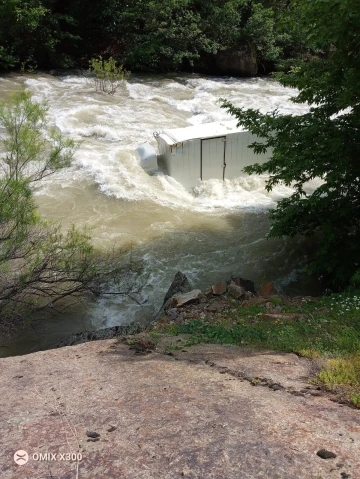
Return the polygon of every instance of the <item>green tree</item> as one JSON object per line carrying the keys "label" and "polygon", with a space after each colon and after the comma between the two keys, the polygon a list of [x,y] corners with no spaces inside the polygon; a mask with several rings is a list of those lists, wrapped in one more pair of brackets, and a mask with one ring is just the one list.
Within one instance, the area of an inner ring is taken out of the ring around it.
{"label": "green tree", "polygon": [[79,230],[73,227],[67,233],[62,233],[59,225],[43,221],[39,216],[33,197],[33,189],[41,180],[57,171],[70,165],[75,146],[72,140],[63,138],[59,132],[46,130],[46,109],[44,105],[32,102],[29,93],[22,91],[14,96],[12,102],[0,106],[0,125],[4,130],[0,159],[1,170],[0,181],[0,334],[11,333],[16,330],[37,310],[48,312],[69,303],[69,299],[80,301],[84,296],[96,297],[103,294],[130,294],[139,288],[138,267],[124,262],[124,255],[117,250],[105,255],[95,249],[86,230]]}
{"label": "green tree", "polygon": [[[316,0],[312,1],[298,0],[296,20],[320,54],[287,73],[277,76],[283,85],[299,89],[293,102],[309,104],[309,112],[298,116],[280,115],[277,111],[264,115],[257,110],[243,110],[224,100],[223,106],[238,119],[241,124],[263,139],[252,146],[257,153],[272,148],[272,155],[269,161],[246,168],[247,173],[270,173],[266,189],[271,190],[275,185],[282,183],[294,187],[294,193],[288,198],[281,200],[270,215],[274,221],[268,236],[318,235],[321,239],[310,268],[310,272],[328,279],[334,287],[343,287],[352,282],[360,283],[360,36],[360,11],[357,0]],[[322,184],[312,192],[306,191],[306,182],[320,177]]]}
{"label": "green tree", "polygon": [[125,63],[131,69],[164,71],[181,69],[184,63],[194,65],[199,60],[213,61],[211,55],[226,50],[235,50],[246,44],[260,61],[281,59],[284,55],[291,56],[294,49],[305,47],[298,43],[303,40],[291,15],[293,2],[269,0],[210,0],[206,2],[199,0],[134,0],[130,2],[123,0],[95,0],[91,2],[84,0],[0,0],[0,69],[7,69],[37,65],[43,68],[56,67],[68,68],[77,65],[84,65],[95,55],[101,55],[105,58],[113,57],[120,63]]}
{"label": "green tree", "polygon": [[79,40],[75,30],[71,33],[75,22],[73,17],[66,13],[58,0],[0,0],[0,69],[6,69],[17,68],[21,66],[25,68],[28,66],[33,67],[38,65],[47,67],[52,66],[69,67],[73,66],[70,55],[66,52],[70,44],[73,53],[76,49],[76,44]]}
{"label": "green tree", "polygon": [[191,8],[191,0],[160,0],[156,2],[148,0],[135,0],[119,13],[118,29],[127,32],[126,53],[126,62],[132,69],[166,71],[179,69],[185,57],[191,62],[198,57],[205,38],[201,30],[201,16]]}
{"label": "green tree", "polygon": [[117,65],[117,62],[111,57],[107,60],[103,59],[101,55],[100,57],[91,59],[89,63],[90,65],[89,69],[90,77],[96,91],[98,91],[110,94],[114,94],[119,86],[124,85],[126,81],[130,76],[130,72],[124,70],[122,65]]}

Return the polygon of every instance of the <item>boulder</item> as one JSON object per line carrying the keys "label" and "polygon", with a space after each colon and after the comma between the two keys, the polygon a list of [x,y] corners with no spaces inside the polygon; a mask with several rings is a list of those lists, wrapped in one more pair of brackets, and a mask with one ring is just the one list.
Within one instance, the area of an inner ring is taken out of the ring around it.
{"label": "boulder", "polygon": [[245,296],[246,292],[242,287],[235,284],[236,283],[231,283],[228,288],[228,292],[230,295],[236,299],[237,299],[241,298]]}
{"label": "boulder", "polygon": [[224,294],[227,290],[227,284],[224,282],[219,282],[211,287],[212,294],[216,296],[219,296]]}
{"label": "boulder", "polygon": [[182,294],[180,294],[173,296],[171,301],[173,309],[176,308],[180,308],[188,304],[194,303],[199,301],[199,297],[202,293],[200,289],[196,289],[189,292]]}
{"label": "boulder", "polygon": [[261,296],[268,298],[273,295],[276,295],[277,291],[275,287],[272,282],[268,282],[263,285],[260,292]]}
{"label": "boulder", "polygon": [[186,293],[191,291],[192,287],[186,275],[179,271],[175,274],[175,276],[165,296],[163,301],[163,305],[172,297],[176,294]]}
{"label": "boulder", "polygon": [[231,280],[233,282],[237,285],[240,286],[246,290],[244,291],[250,292],[254,294],[256,294],[255,286],[253,281],[249,280],[239,277],[232,277]]}
{"label": "boulder", "polygon": [[175,276],[164,298],[163,304],[158,312],[154,317],[151,322],[152,323],[160,320],[163,316],[165,312],[174,307],[172,299],[174,295],[190,292],[193,289],[186,275],[179,271],[178,271]]}

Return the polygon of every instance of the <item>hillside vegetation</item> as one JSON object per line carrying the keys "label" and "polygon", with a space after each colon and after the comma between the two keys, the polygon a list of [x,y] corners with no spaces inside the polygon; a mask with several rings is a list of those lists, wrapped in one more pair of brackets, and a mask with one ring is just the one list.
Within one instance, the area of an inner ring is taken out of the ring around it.
{"label": "hillside vegetation", "polygon": [[111,56],[131,70],[171,71],[180,69],[210,71],[217,54],[239,50],[254,60],[260,72],[268,72],[276,62],[310,51],[306,36],[302,33],[293,17],[295,2],[267,0],[210,0],[206,2],[198,0],[134,0],[130,2],[123,0],[106,0],[89,2],[85,0],[10,0],[0,2],[0,68],[4,70],[21,68],[25,70],[36,68],[70,68],[87,65],[89,59],[97,55]]}

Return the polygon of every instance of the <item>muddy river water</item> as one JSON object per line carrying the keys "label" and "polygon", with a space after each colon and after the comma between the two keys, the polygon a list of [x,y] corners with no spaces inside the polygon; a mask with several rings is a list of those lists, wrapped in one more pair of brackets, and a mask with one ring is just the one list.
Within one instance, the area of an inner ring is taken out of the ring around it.
{"label": "muddy river water", "polygon": [[42,215],[67,227],[73,224],[90,226],[95,244],[103,249],[132,246],[133,256],[145,261],[146,285],[136,299],[142,306],[125,298],[111,298],[89,305],[86,311],[72,313],[37,324],[27,332],[26,337],[1,350],[3,355],[16,354],[53,346],[64,336],[85,329],[96,329],[130,322],[135,319],[148,318],[156,311],[176,271],[180,270],[187,274],[195,287],[204,288],[216,281],[225,279],[234,274],[252,279],[258,285],[271,279],[281,288],[293,291],[304,289],[301,272],[306,260],[307,245],[301,240],[264,239],[270,224],[266,213],[280,199],[292,193],[290,188],[279,186],[269,193],[264,189],[266,177],[244,176],[230,181],[211,180],[200,183],[191,191],[187,191],[173,179],[163,174],[149,176],[141,169],[135,148],[145,140],[157,146],[152,133],[161,129],[182,127],[232,118],[219,106],[218,98],[227,98],[237,106],[259,108],[263,113],[277,108],[282,112],[296,114],[304,112],[304,106],[291,103],[290,98],[296,92],[282,87],[272,79],[244,79],[208,77],[184,74],[161,76],[133,75],[129,81],[112,96],[98,93],[86,79],[75,75],[54,76],[43,73],[27,76],[13,75],[0,77],[0,97],[4,98],[22,86],[31,92],[35,100],[47,100],[49,124],[58,128],[65,134],[80,142],[72,167],[46,179],[35,194]]}

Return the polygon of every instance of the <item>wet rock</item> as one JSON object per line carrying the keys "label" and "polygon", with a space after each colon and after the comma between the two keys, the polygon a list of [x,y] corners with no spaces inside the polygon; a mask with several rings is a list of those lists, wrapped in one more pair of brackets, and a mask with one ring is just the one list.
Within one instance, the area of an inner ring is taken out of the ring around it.
{"label": "wet rock", "polygon": [[236,299],[239,299],[245,296],[245,291],[242,287],[237,285],[234,283],[232,284],[230,284],[228,288],[228,293],[233,297]]}
{"label": "wet rock", "polygon": [[231,279],[236,285],[241,287],[245,289],[244,290],[251,293],[256,294],[255,286],[253,281],[249,280],[239,277],[232,277]]}
{"label": "wet rock", "polygon": [[260,292],[261,296],[268,298],[269,297],[273,295],[276,295],[277,291],[275,287],[272,282],[268,282],[263,285]]}
{"label": "wet rock", "polygon": [[178,308],[199,301],[199,297],[202,292],[198,288],[187,293],[177,295],[173,296],[172,300],[172,306]]}
{"label": "wet rock", "polygon": [[219,296],[225,294],[227,290],[227,286],[225,282],[219,282],[211,287],[212,293],[214,295]]}
{"label": "wet rock", "polygon": [[100,436],[100,434],[94,431],[91,431],[90,430],[86,431],[87,438],[88,437],[94,439],[99,438]]}
{"label": "wet rock", "polygon": [[179,271],[175,274],[175,276],[165,296],[163,301],[163,305],[171,298],[175,295],[189,292],[193,289],[186,275]]}
{"label": "wet rock", "polygon": [[321,449],[316,453],[317,455],[318,456],[323,459],[333,459],[337,457],[338,456],[334,453],[325,449]]}
{"label": "wet rock", "polygon": [[163,304],[160,309],[151,322],[152,323],[158,321],[163,317],[164,313],[170,309],[174,308],[175,304],[173,302],[173,296],[185,293],[190,292],[192,289],[191,285],[188,279],[184,274],[179,271],[176,274],[173,281],[170,286],[164,298]]}

